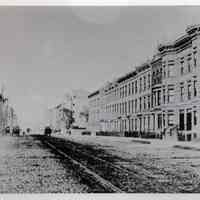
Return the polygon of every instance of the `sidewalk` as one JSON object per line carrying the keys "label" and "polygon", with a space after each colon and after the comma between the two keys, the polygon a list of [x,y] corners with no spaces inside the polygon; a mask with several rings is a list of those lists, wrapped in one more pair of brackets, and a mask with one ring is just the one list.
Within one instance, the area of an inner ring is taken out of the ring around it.
{"label": "sidewalk", "polygon": [[52,136],[71,139],[78,141],[86,141],[89,143],[96,143],[103,144],[105,143],[114,145],[114,144],[130,146],[137,145],[143,145],[150,146],[154,145],[160,147],[172,147],[179,144],[179,142],[175,141],[164,140],[158,139],[149,139],[141,138],[127,137],[123,137],[105,136],[97,136],[93,135],[91,136],[87,135],[83,135],[79,134],[78,135],[74,134],[69,135],[67,134],[52,134]]}
{"label": "sidewalk", "polygon": [[200,141],[185,142],[181,141],[166,140],[154,139],[135,138],[133,137],[124,137],[104,136],[96,136],[92,135],[92,136],[77,134],[70,134],[72,135],[64,134],[52,134],[52,136],[71,139],[75,141],[84,141],[90,143],[94,143],[103,144],[107,143],[107,144],[116,146],[119,145],[119,146],[124,145],[124,148],[131,148],[131,146],[140,145],[151,146],[155,146],[161,148],[163,147],[164,148],[168,147],[181,149],[188,150],[193,150],[200,151]]}
{"label": "sidewalk", "polygon": [[197,142],[193,141],[195,142],[177,142],[177,144],[176,144],[172,147],[186,150],[193,150],[200,151],[200,142]]}

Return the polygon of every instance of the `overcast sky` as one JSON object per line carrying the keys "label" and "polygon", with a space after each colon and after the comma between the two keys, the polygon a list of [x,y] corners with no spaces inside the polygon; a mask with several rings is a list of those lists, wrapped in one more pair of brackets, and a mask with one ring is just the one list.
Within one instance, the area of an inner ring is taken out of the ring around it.
{"label": "overcast sky", "polygon": [[91,92],[97,89],[107,81],[124,74],[153,55],[159,42],[174,39],[184,33],[187,26],[193,24],[200,23],[200,7],[94,7],[0,7],[0,82],[5,84],[6,91],[11,103],[14,107],[22,124],[31,125],[42,120],[44,115],[44,111],[47,107],[56,105],[62,98],[66,92],[75,89],[83,88]]}

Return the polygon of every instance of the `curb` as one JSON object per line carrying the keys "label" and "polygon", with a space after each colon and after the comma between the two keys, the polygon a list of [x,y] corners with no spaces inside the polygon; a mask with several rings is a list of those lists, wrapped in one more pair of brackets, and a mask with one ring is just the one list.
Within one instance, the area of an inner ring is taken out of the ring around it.
{"label": "curb", "polygon": [[131,140],[131,142],[145,144],[151,144],[151,141],[143,140],[145,141],[140,140],[136,140],[135,139]]}
{"label": "curb", "polygon": [[200,151],[200,148],[188,146],[176,145],[174,145],[173,148],[177,148],[187,150],[193,150]]}

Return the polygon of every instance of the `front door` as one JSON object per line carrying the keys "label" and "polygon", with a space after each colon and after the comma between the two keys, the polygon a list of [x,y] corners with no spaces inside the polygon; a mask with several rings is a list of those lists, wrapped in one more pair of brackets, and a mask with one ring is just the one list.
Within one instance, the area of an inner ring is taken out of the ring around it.
{"label": "front door", "polygon": [[185,127],[184,120],[184,113],[185,112],[179,114],[179,128],[180,130],[184,130],[184,125]]}
{"label": "front door", "polygon": [[186,125],[188,126],[186,127],[188,131],[192,130],[192,114],[193,113],[189,112],[187,114],[187,124]]}

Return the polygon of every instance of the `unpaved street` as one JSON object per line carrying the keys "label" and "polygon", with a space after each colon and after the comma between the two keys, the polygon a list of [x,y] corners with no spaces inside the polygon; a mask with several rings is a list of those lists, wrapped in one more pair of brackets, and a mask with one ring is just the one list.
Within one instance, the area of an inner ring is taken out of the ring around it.
{"label": "unpaved street", "polygon": [[[130,183],[127,190],[127,191],[136,192],[167,192],[171,193],[178,192],[200,192],[200,151],[194,150],[189,150],[174,148],[173,145],[168,144],[162,141],[156,141],[151,144],[144,144],[135,142],[133,138],[95,137],[87,136],[66,136],[65,138],[68,143],[72,142],[83,151],[87,149],[91,154],[112,162],[117,165],[121,165],[129,169],[135,173],[139,176],[137,183],[135,178],[130,180],[136,183],[137,187],[135,190]],[[148,188],[149,186],[145,184],[145,181],[152,183],[150,189]],[[152,185],[154,181],[156,184]]]}
{"label": "unpaved street", "polygon": [[59,158],[55,156],[47,150],[42,147],[39,141],[34,141],[32,137],[19,137],[2,136],[0,142],[0,192],[3,193],[65,193],[74,192],[78,193],[83,192],[88,192],[88,188],[86,185],[82,184],[72,175],[72,171],[63,166],[59,161]]}

